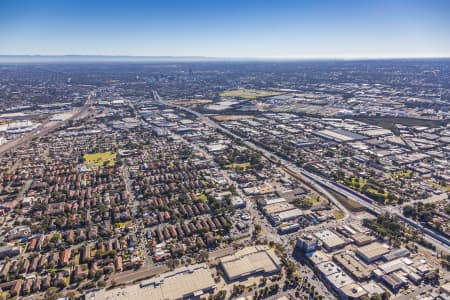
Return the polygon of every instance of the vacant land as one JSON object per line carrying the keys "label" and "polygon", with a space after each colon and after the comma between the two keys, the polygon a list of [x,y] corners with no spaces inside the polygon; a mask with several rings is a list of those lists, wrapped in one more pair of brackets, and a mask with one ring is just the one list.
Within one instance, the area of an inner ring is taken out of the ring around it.
{"label": "vacant land", "polygon": [[234,97],[246,99],[254,99],[258,98],[263,97],[275,96],[283,94],[283,92],[277,92],[264,90],[248,89],[239,89],[235,90],[225,91],[221,93],[220,94],[221,97]]}
{"label": "vacant land", "polygon": [[250,163],[248,162],[244,162],[246,163],[236,163],[225,165],[226,168],[239,169],[244,170],[244,171],[248,169],[250,167]]}
{"label": "vacant land", "polygon": [[359,203],[341,195],[329,189],[326,190],[335,197],[342,205],[350,211],[353,212],[365,211],[365,207],[360,204]]}
{"label": "vacant land", "polygon": [[87,164],[99,167],[99,166],[103,166],[105,163],[110,166],[114,166],[116,157],[116,154],[111,152],[98,152],[100,153],[86,154],[84,155],[84,159]]}
{"label": "vacant land", "polygon": [[304,200],[304,202],[311,206],[320,202],[320,197],[318,196],[314,196],[316,197],[313,197],[309,199]]}
{"label": "vacant land", "polygon": [[340,210],[336,210],[332,212],[334,213],[333,214],[336,220],[339,220],[344,218],[345,216],[345,214]]}
{"label": "vacant land", "polygon": [[233,121],[247,119],[252,119],[255,117],[251,115],[217,115],[212,118],[216,120],[217,121]]}
{"label": "vacant land", "polygon": [[421,119],[405,117],[379,116],[380,117],[374,116],[354,116],[353,119],[374,125],[379,126],[383,128],[391,130],[394,134],[399,135],[399,131],[395,124],[400,124],[406,126],[424,126],[434,128],[441,126],[445,126],[448,124],[448,120],[433,120]]}
{"label": "vacant land", "polygon": [[214,101],[207,99],[186,99],[182,100],[173,100],[167,101],[171,104],[176,105],[187,105],[185,106],[194,105],[200,105],[212,103]]}

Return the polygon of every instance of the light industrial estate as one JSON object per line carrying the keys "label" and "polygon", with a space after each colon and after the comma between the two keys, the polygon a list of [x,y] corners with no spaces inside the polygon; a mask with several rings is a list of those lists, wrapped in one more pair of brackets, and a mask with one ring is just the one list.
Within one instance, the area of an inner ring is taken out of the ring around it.
{"label": "light industrial estate", "polygon": [[450,191],[450,127],[449,123],[450,65],[448,60],[386,61],[191,62],[13,65],[0,65],[0,299],[86,299],[90,300],[143,299],[449,299]]}

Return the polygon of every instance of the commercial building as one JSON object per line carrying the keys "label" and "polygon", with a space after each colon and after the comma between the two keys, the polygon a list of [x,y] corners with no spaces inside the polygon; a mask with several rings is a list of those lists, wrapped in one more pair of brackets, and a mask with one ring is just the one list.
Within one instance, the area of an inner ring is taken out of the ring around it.
{"label": "commercial building", "polygon": [[218,143],[214,143],[216,144],[211,144],[206,146],[206,150],[210,153],[214,153],[221,152],[227,149],[228,147],[229,146],[224,144]]}
{"label": "commercial building", "polygon": [[297,223],[291,223],[293,224],[287,223],[283,223],[279,225],[278,229],[278,233],[281,234],[286,234],[295,232],[299,230],[300,228],[299,224]]}
{"label": "commercial building", "polygon": [[382,296],[385,294],[385,290],[378,284],[372,281],[362,285],[365,291],[366,290],[369,297],[370,297],[375,294]]}
{"label": "commercial building", "polygon": [[385,261],[389,261],[403,257],[409,256],[410,255],[410,251],[408,249],[404,248],[399,248],[401,249],[396,249],[382,256]]}
{"label": "commercial building", "polygon": [[341,288],[340,291],[339,296],[340,294],[340,299],[347,300],[351,300],[362,299],[362,297],[367,296],[367,291],[360,286],[360,285],[355,283],[351,283]]}
{"label": "commercial building", "polygon": [[327,261],[316,265],[316,267],[324,276],[328,276],[333,274],[335,273],[342,272],[342,271],[339,266],[337,266],[334,262],[330,261]]}
{"label": "commercial building", "polygon": [[389,248],[385,245],[378,242],[374,242],[374,243],[358,248],[356,252],[359,257],[363,259],[366,263],[370,263],[374,262],[379,259],[384,255],[390,252]]}
{"label": "commercial building", "polygon": [[314,133],[316,135],[320,137],[328,140],[332,140],[338,142],[348,142],[358,140],[367,139],[367,137],[342,129],[325,129]]}
{"label": "commercial building", "polygon": [[266,246],[250,246],[236,252],[235,254],[221,258],[220,263],[221,267],[224,271],[226,277],[229,281],[244,280],[251,276],[256,276],[261,275],[265,276],[277,273],[280,271],[281,266],[281,262],[275,253],[274,250]]}
{"label": "commercial building", "polygon": [[277,213],[293,209],[296,208],[291,204],[286,202],[282,202],[282,203],[271,204],[264,207],[263,209],[264,213],[268,215]]}
{"label": "commercial building", "polygon": [[317,232],[314,234],[321,242],[323,246],[326,250],[330,252],[335,251],[343,247],[348,244],[348,241],[347,241],[340,237],[335,233],[330,230],[322,230],[324,231]]}
{"label": "commercial building", "polygon": [[[349,276],[337,265],[326,256],[323,252],[319,251],[315,251],[309,258],[319,272],[322,279],[334,290],[341,296],[340,299],[354,299],[352,298],[347,298],[345,295],[350,292],[346,290],[345,287],[346,286],[354,283],[353,279]],[[358,292],[354,294],[360,294]]]}
{"label": "commercial building", "polygon": [[313,265],[317,265],[323,262],[330,261],[331,261],[331,255],[327,254],[324,252],[320,250],[316,251],[314,251],[306,253],[305,256],[311,261]]}
{"label": "commercial building", "polygon": [[332,287],[338,294],[342,295],[343,293],[341,289],[350,284],[354,283],[353,279],[346,274],[345,272],[341,271],[340,271],[327,276],[326,277],[327,281],[331,284]]}
{"label": "commercial building", "polygon": [[339,265],[347,271],[351,276],[360,281],[368,279],[370,276],[373,268],[365,264],[361,261],[356,258],[353,253],[341,252],[333,256],[333,258],[337,263]]}
{"label": "commercial building", "polygon": [[382,279],[386,286],[390,289],[395,293],[397,293],[401,287],[402,288],[404,285],[404,281],[395,274],[391,274],[393,275],[384,275],[382,278]]}
{"label": "commercial building", "polygon": [[258,201],[258,202],[261,206],[265,206],[280,203],[286,202],[288,201],[284,198],[274,198],[270,199],[263,199]]}
{"label": "commercial building", "polygon": [[375,237],[361,232],[354,233],[351,237],[357,246],[363,246],[375,241],[376,239]]}
{"label": "commercial building", "polygon": [[446,294],[449,295],[450,295],[450,282],[447,282],[447,283],[441,286],[440,288],[441,292]]}
{"label": "commercial building", "polygon": [[295,208],[290,210],[284,211],[277,213],[269,215],[269,219],[274,226],[278,225],[284,222],[295,220],[299,218],[304,214],[303,211],[297,208]]}
{"label": "commercial building", "polygon": [[242,209],[246,207],[246,203],[244,199],[240,197],[236,196],[231,199],[232,203],[233,206],[238,209]]}
{"label": "commercial building", "polygon": [[318,240],[310,235],[308,236],[303,236],[298,238],[296,244],[296,248],[303,252],[310,252],[316,250],[318,245]]}
{"label": "commercial building", "polygon": [[193,266],[183,267],[160,275],[152,279],[145,281],[139,284],[108,290],[101,290],[86,294],[86,299],[97,300],[113,300],[126,299],[141,300],[150,299],[154,300],[177,299],[196,298],[204,294],[213,292],[215,288],[215,284],[210,270],[206,264],[191,265]]}

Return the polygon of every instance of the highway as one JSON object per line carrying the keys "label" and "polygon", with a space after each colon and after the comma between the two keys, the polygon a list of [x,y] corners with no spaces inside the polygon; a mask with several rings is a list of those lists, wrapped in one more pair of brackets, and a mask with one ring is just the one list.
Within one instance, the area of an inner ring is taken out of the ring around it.
{"label": "highway", "polygon": [[230,131],[204,115],[187,107],[176,105],[163,101],[156,91],[153,91],[154,100],[160,103],[170,107],[188,112],[194,115],[206,124],[242,142],[248,147],[259,152],[263,155],[271,160],[275,159],[288,170],[296,174],[318,191],[325,195],[340,209],[345,213],[345,218],[349,218],[350,212],[336,199],[322,187],[328,188],[362,205],[375,214],[381,214],[385,213],[394,214],[401,220],[407,224],[421,231],[424,235],[424,239],[434,245],[437,250],[442,250],[446,252],[450,251],[450,241],[445,237],[402,215],[401,212],[393,210],[389,207],[379,207],[375,205],[373,200],[358,192],[331,180],[322,177],[302,169],[287,161],[277,155],[266,150],[246,140]]}

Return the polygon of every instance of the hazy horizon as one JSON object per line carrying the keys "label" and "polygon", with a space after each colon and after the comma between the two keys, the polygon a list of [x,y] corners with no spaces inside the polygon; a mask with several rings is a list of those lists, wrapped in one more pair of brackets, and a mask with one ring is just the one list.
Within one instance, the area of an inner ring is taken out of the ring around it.
{"label": "hazy horizon", "polygon": [[308,61],[312,62],[343,61],[371,61],[394,60],[449,60],[450,56],[446,57],[358,57],[336,58],[329,57],[317,58],[291,57],[292,58],[269,57],[219,57],[197,56],[144,56],[122,55],[81,55],[75,54],[53,55],[41,55],[37,54],[23,55],[0,55],[0,63],[60,63],[111,62],[140,62],[144,63],[157,62],[297,62]]}

